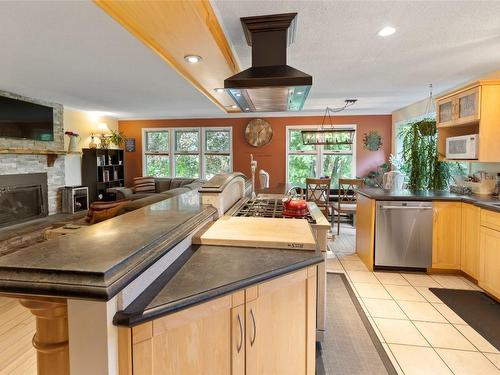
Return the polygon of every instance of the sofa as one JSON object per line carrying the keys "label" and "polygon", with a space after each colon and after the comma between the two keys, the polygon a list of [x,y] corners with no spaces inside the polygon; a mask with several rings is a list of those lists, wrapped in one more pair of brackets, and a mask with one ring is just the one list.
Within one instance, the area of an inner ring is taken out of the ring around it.
{"label": "sofa", "polygon": [[173,178],[155,178],[155,192],[134,192],[134,188],[120,187],[108,188],[106,192],[116,194],[116,201],[112,202],[94,202],[91,206],[86,218],[86,222],[91,224],[105,220],[158,202],[193,190],[198,190],[206,180],[198,179]]}

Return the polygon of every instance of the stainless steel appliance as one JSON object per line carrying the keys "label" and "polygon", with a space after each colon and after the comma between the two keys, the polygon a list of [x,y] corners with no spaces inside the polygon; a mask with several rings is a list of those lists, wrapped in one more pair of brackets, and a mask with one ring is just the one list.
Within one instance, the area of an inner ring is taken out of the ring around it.
{"label": "stainless steel appliance", "polygon": [[426,268],[431,267],[432,261],[432,242],[433,208],[432,202],[406,201],[377,201],[376,214],[375,255],[375,266],[415,268]]}
{"label": "stainless steel appliance", "polygon": [[446,138],[446,159],[462,159],[469,160],[478,159],[478,150],[479,134],[471,134],[462,136],[450,137]]}

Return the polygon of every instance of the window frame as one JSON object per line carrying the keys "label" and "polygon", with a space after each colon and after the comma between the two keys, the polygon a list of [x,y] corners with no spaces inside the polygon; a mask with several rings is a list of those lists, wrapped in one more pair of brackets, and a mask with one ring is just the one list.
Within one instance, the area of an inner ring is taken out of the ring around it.
{"label": "window frame", "polygon": [[[233,131],[232,126],[204,126],[200,127],[172,127],[150,128],[142,128],[142,175],[147,176],[147,170],[146,155],[167,155],[169,160],[169,175],[163,177],[174,178],[176,174],[175,157],[177,155],[198,155],[200,170],[199,177],[196,178],[205,179],[206,177],[205,155],[228,155],[230,160],[229,165],[230,170],[233,171]],[[229,143],[229,152],[224,152],[206,151],[206,132],[209,131],[229,131],[230,142]],[[198,152],[180,151],[176,151],[176,142],[175,137],[176,131],[193,131],[195,130],[199,132],[198,143]],[[147,144],[147,132],[169,132],[169,151],[166,153],[147,152],[146,148]]]}
{"label": "window frame", "polygon": [[316,173],[322,175],[324,160],[324,155],[352,155],[351,162],[351,178],[355,178],[356,174],[356,146],[357,124],[340,124],[338,125],[334,125],[335,129],[355,130],[355,131],[350,151],[344,150],[324,150],[324,145],[315,145],[315,150],[290,150],[290,135],[291,131],[310,130],[316,130],[322,127],[319,125],[292,125],[286,126],[286,146],[285,155],[286,159],[285,162],[286,184],[289,184],[289,155],[316,155],[315,169]]}

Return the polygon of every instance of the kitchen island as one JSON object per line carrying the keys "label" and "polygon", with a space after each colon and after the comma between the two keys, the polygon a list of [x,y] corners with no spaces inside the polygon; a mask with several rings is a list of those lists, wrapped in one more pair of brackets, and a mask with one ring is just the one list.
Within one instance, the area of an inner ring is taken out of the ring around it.
{"label": "kitchen island", "polygon": [[[248,358],[271,367],[283,365],[284,357],[261,357],[269,351],[262,345],[270,339],[265,334],[283,338],[290,324],[302,327],[299,331],[290,332],[292,341],[303,340],[303,345],[294,346],[294,353],[282,352],[287,357],[294,354],[297,359],[294,365],[303,364],[304,374],[313,372],[316,319],[316,271],[323,258],[320,250],[286,250],[192,245],[192,237],[209,223],[218,218],[221,209],[204,203],[199,193],[192,191],[83,229],[78,232],[39,244],[0,258],[0,294],[20,300],[37,318],[37,332],[32,342],[37,350],[38,374],[104,374],[165,373],[164,369],[155,367],[155,358],[169,358],[183,370],[194,364],[172,354],[167,347],[156,344],[167,337],[176,337],[173,345],[180,348],[187,344],[200,355],[194,362],[206,369],[214,362],[203,362],[207,356],[206,345],[229,349],[217,363],[248,363]],[[244,178],[235,174],[223,177],[225,186],[234,194],[233,180],[244,191]],[[150,332],[143,327],[151,327],[151,355],[144,356],[147,339],[133,332]],[[200,331],[203,342],[192,342],[192,325],[208,329]],[[275,313],[284,318],[282,325],[274,324],[272,317]],[[269,304],[270,296],[281,301],[276,310]],[[181,330],[178,337],[167,329],[173,324]],[[194,317],[200,318],[185,325],[178,323]],[[224,205],[232,206],[227,198]],[[231,357],[233,350],[239,355]]]}
{"label": "kitchen island", "polygon": [[[369,270],[373,270],[375,266],[375,246],[376,208],[377,202],[386,201],[428,202],[432,203],[432,250],[432,265],[427,268],[427,272],[453,272],[465,275],[472,280],[496,298],[500,298],[500,202],[498,197],[468,196],[439,191],[391,191],[380,189],[361,189],[358,194],[357,215],[356,251]],[[399,234],[393,233],[394,237]]]}

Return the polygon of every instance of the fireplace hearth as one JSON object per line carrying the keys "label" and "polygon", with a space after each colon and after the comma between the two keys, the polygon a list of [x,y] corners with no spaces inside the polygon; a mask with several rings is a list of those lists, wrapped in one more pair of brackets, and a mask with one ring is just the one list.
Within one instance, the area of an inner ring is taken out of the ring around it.
{"label": "fireplace hearth", "polygon": [[31,173],[29,174],[22,174],[0,175],[0,228],[43,217],[48,215],[47,173]]}

